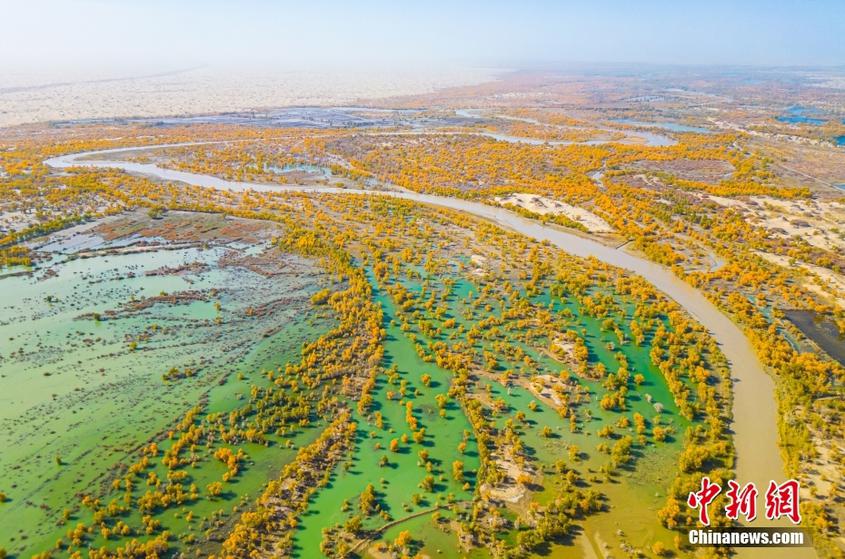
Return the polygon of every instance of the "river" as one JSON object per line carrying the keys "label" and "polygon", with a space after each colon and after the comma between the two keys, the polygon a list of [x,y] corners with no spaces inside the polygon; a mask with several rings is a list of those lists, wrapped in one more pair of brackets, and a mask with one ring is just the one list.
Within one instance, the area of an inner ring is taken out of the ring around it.
{"label": "river", "polygon": [[[532,118],[514,116],[503,114],[492,114],[489,118],[529,123],[536,126],[553,128],[565,131],[570,130],[599,130],[611,133],[620,133],[626,136],[621,140],[600,139],[582,141],[548,140],[489,132],[484,132],[480,134],[501,141],[515,143],[523,143],[535,145],[599,145],[615,143],[633,145],[643,145],[651,147],[664,147],[674,145],[678,142],[669,136],[641,130],[635,131],[604,126],[586,127],[582,126],[549,124]],[[469,119],[484,119],[485,115],[482,109],[459,109],[454,112],[459,117]]]}
{"label": "river", "polygon": [[[571,254],[582,257],[591,257],[641,276],[682,307],[712,334],[730,363],[734,395],[732,425],[737,456],[736,466],[737,478],[741,483],[755,482],[762,495],[770,480],[784,481],[785,473],[777,442],[777,414],[773,380],[764,370],[750,342],[741,329],[698,290],[676,277],[671,270],[637,255],[524,218],[508,210],[478,202],[406,191],[368,190],[269,184],[232,181],[208,175],[165,169],[156,165],[94,158],[99,156],[141,150],[166,148],[184,144],[121,148],[65,155],[45,160],[47,167],[62,169],[75,166],[118,169],[163,180],[184,182],[191,185],[228,191],[305,192],[328,194],[389,196],[457,210],[488,220],[537,240],[546,241]],[[740,555],[746,557],[813,557],[812,549],[764,548],[754,551],[744,548]]]}

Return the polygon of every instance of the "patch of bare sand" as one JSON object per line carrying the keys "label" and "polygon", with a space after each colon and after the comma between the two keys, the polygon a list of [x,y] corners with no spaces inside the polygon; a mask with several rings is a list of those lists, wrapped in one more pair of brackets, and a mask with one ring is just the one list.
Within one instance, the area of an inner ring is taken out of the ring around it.
{"label": "patch of bare sand", "polygon": [[[558,409],[568,405],[568,401],[564,399],[572,391],[573,387],[556,376],[546,374],[544,375],[536,375],[530,379],[519,383],[522,385],[539,399],[550,404],[556,409]],[[522,380],[521,377],[518,382]]]}
{"label": "patch of bare sand", "polygon": [[[515,504],[523,500],[528,492],[525,481],[532,482],[536,473],[526,461],[516,455],[511,445],[496,446],[491,455],[493,464],[503,475],[503,480],[493,485],[486,483],[479,487],[480,494],[494,500]],[[493,403],[488,395],[482,393],[478,393],[473,396],[488,407],[493,407]]]}
{"label": "patch of bare sand", "polygon": [[[811,460],[812,464],[808,470],[807,476],[815,489],[817,495],[832,495],[843,491],[845,475],[845,468],[838,457],[845,453],[845,449],[837,447],[829,440],[823,439],[818,436],[813,436],[813,444],[818,453],[817,457]],[[801,489],[809,494],[809,489],[805,484]]]}
{"label": "patch of bare sand", "polygon": [[487,258],[481,255],[477,254],[473,254],[470,258],[470,262],[474,267],[471,272],[475,276],[480,278],[484,278],[487,276],[488,272],[486,267],[487,263]]}
{"label": "patch of bare sand", "polygon": [[562,215],[582,225],[591,233],[610,233],[614,230],[605,220],[588,210],[546,197],[528,193],[514,193],[504,197],[496,197],[495,201],[501,204],[516,206],[541,215]]}
{"label": "patch of bare sand", "polygon": [[769,262],[787,268],[797,266],[811,273],[812,277],[804,277],[802,282],[805,287],[826,299],[829,299],[845,310],[845,276],[823,267],[799,261],[794,261],[787,257],[757,250],[757,254]]}
{"label": "patch of bare sand", "polygon": [[780,238],[798,237],[819,248],[839,252],[845,252],[845,234],[842,229],[845,222],[845,204],[835,201],[812,199],[784,200],[766,196],[752,196],[744,199],[723,197],[708,195],[710,200],[724,207],[736,209],[751,218],[751,222],[768,230]]}
{"label": "patch of bare sand", "polygon": [[521,467],[517,464],[508,449],[505,449],[501,452],[493,452],[494,465],[505,474],[505,479],[501,482],[493,486],[486,484],[481,486],[480,491],[482,495],[486,494],[490,498],[514,504],[520,502],[527,494],[527,489],[522,480],[526,478],[533,479],[533,474],[531,470],[526,467]]}

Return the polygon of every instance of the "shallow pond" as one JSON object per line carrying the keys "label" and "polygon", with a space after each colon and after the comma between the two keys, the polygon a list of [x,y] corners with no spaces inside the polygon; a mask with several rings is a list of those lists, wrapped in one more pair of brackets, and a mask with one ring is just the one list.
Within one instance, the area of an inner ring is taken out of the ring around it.
{"label": "shallow pond", "polygon": [[[0,541],[9,553],[25,556],[50,548],[67,529],[56,524],[64,509],[76,510],[80,493],[100,494],[112,467],[137,460],[137,448],[168,428],[202,400],[221,412],[238,405],[264,366],[275,366],[287,358],[297,360],[300,343],[315,338],[326,324],[307,312],[310,294],[319,289],[318,274],[283,274],[267,276],[237,265],[221,264],[221,259],[262,252],[265,245],[238,245],[178,248],[174,247],[123,253],[89,251],[98,244],[94,235],[82,235],[45,244],[54,255],[30,274],[0,277],[0,449],[0,488],[10,499],[0,507]],[[200,501],[197,513],[231,509],[235,498],[253,497],[294,453],[284,448],[257,446],[248,450],[255,472],[233,489],[233,503]],[[192,371],[191,376],[165,382],[163,375],[173,368]],[[162,514],[162,525],[180,528],[181,520],[171,512]],[[302,271],[312,268],[309,262],[291,256],[290,265]],[[194,475],[198,483],[215,473],[198,468]],[[268,309],[260,315],[247,312],[250,307]],[[112,251],[126,243],[117,242],[110,245]]]}
{"label": "shallow pond", "polygon": [[822,112],[820,110],[810,107],[796,106],[787,107],[785,114],[776,117],[776,120],[780,122],[792,124],[804,124],[819,125],[824,124],[825,120],[816,117]]}

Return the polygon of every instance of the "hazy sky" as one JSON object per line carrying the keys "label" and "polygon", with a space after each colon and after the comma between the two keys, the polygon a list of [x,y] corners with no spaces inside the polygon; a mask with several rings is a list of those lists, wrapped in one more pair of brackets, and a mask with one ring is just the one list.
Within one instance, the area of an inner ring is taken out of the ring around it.
{"label": "hazy sky", "polygon": [[845,3],[840,0],[816,1],[659,1],[655,0],[601,1],[403,1],[305,0],[301,1],[237,0],[0,0],[0,71],[19,70],[23,67],[78,69],[106,66],[153,71],[216,63],[271,65],[280,68],[319,65],[465,64],[514,67],[530,61],[685,63],[694,64],[845,65]]}

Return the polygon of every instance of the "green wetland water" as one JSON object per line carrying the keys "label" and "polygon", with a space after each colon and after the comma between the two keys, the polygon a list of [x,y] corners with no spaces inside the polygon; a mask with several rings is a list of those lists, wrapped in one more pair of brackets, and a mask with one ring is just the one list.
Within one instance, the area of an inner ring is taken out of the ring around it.
{"label": "green wetland water", "polygon": [[[356,413],[358,428],[355,447],[350,457],[336,468],[328,485],[313,496],[295,534],[293,556],[301,558],[320,556],[324,530],[339,525],[359,514],[360,496],[368,484],[374,485],[378,504],[389,513],[389,520],[375,515],[364,517],[364,530],[375,530],[371,541],[356,549],[361,554],[375,542],[390,542],[405,530],[414,538],[413,551],[432,557],[487,557],[489,552],[479,548],[469,552],[459,547],[454,514],[446,505],[457,502],[458,510],[468,510],[477,487],[474,479],[479,465],[477,444],[473,436],[463,437],[471,428],[462,408],[450,398],[444,417],[438,416],[435,397],[448,391],[453,374],[419,357],[409,334],[400,328],[395,306],[382,289],[376,289],[376,298],[383,308],[386,333],[384,368],[397,370],[395,378],[381,377],[373,394],[374,408],[384,416],[383,429]],[[528,377],[536,373],[570,376],[594,395],[590,402],[577,408],[583,420],[577,432],[570,432],[569,421],[521,385],[504,386],[493,377],[479,376],[473,389],[486,401],[499,402],[499,409],[487,411],[499,430],[521,412],[527,421],[518,424],[516,431],[537,474],[529,492],[520,499],[517,509],[532,501],[545,505],[557,496],[562,481],[552,465],[564,458],[587,482],[607,499],[607,511],[579,523],[590,537],[583,545],[552,545],[549,556],[580,557],[590,553],[583,546],[599,547],[605,540],[614,541],[621,529],[629,542],[641,546],[660,540],[669,546],[674,534],[658,526],[656,511],[665,504],[666,489],[672,482],[684,432],[690,423],[681,417],[663,378],[649,357],[650,343],[638,347],[629,343],[616,349],[626,356],[632,374],[641,372],[646,380],[630,392],[625,412],[605,411],[597,403],[604,391],[600,382],[578,378],[550,356],[523,346],[538,364],[532,369],[519,363],[500,361],[499,370],[507,368]],[[648,420],[650,441],[657,403],[661,404],[660,425],[672,429],[665,442],[634,446],[632,461],[617,471],[610,482],[600,473],[610,457],[599,448],[602,443],[611,446],[620,435],[633,434],[633,427],[617,428],[617,421],[638,411]],[[609,346],[616,336],[601,329],[599,320],[582,315],[574,301],[545,296],[536,301],[558,313],[567,309],[573,313],[571,326],[583,333],[593,364],[603,363],[611,372],[619,366]],[[405,419],[405,402],[411,402],[415,416],[426,429],[425,442],[401,444],[397,453],[387,450],[391,439],[412,434]],[[464,280],[455,281],[448,317],[460,318],[477,288]],[[428,492],[419,486],[426,473],[417,454],[424,448],[434,460],[435,490]],[[457,459],[464,463],[467,486],[452,480],[450,464]],[[596,432],[607,425],[616,429],[612,439],[600,438]],[[409,291],[420,293],[419,282],[402,282]],[[388,396],[405,383],[406,397]],[[423,386],[419,378],[424,374],[431,376],[430,387]],[[469,443],[462,454],[456,450],[462,439]],[[572,446],[578,448],[578,458],[569,458]],[[512,542],[516,532],[499,534]],[[441,521],[434,522],[431,515],[437,508]],[[552,429],[551,437],[542,433],[544,426]],[[504,516],[514,516],[502,506]],[[491,349],[481,342],[478,349]],[[421,332],[411,334],[419,341]],[[414,503],[415,493],[422,498]]]}
{"label": "green wetland water", "polygon": [[[166,243],[127,252],[120,241],[110,243],[82,233],[41,248],[49,257],[31,273],[0,277],[0,446],[0,489],[8,498],[0,507],[0,546],[13,556],[26,556],[48,549],[76,523],[89,520],[86,509],[79,510],[80,494],[102,495],[116,467],[136,462],[139,447],[167,431],[193,407],[204,402],[208,412],[226,412],[239,406],[253,384],[262,384],[261,371],[298,358],[300,344],[319,335],[331,322],[310,312],[309,296],[320,288],[321,273],[309,262],[281,253],[283,270],[267,273],[242,263],[268,249],[265,242],[181,247]],[[212,502],[201,498],[188,507],[196,518],[229,514],[238,501],[251,502],[294,455],[295,448],[317,436],[318,429],[304,429],[295,436],[292,450],[285,445],[243,444],[249,458],[248,473],[232,481],[224,498]],[[186,508],[162,512],[161,525],[182,538],[200,530],[200,520],[185,521]],[[219,479],[226,467],[214,462],[195,469],[191,479],[200,487]],[[162,378],[172,369],[191,374],[168,381]],[[70,512],[66,523],[60,522],[65,510]]]}
{"label": "green wetland water", "polygon": [[[139,458],[141,448],[153,440],[163,452],[174,443],[165,435],[190,410],[200,405],[202,414],[228,413],[243,407],[253,386],[269,386],[265,373],[299,360],[300,346],[327,331],[333,320],[312,308],[309,297],[327,284],[323,273],[311,262],[279,252],[262,239],[175,244],[153,236],[142,238],[128,225],[120,236],[107,242],[93,233],[65,236],[39,247],[46,257],[31,273],[0,276],[0,425],[0,481],[8,501],[0,505],[0,545],[14,558],[48,550],[78,522],[91,523],[92,513],[79,505],[82,495],[121,500],[121,492],[108,489]],[[679,415],[665,382],[649,358],[650,344],[610,347],[616,336],[601,329],[599,320],[584,315],[574,300],[543,295],[532,302],[556,313],[570,313],[569,325],[585,339],[591,363],[617,370],[616,350],[626,356],[631,374],[642,373],[645,382],[629,391],[625,412],[605,411],[597,403],[604,391],[601,382],[580,378],[550,356],[512,338],[536,363],[533,367],[501,357],[496,368],[527,378],[539,373],[569,379],[590,393],[590,400],[578,405],[579,428],[571,433],[568,421],[522,384],[502,385],[494,373],[475,376],[472,391],[489,406],[485,414],[501,430],[520,412],[527,419],[514,425],[536,478],[514,506],[549,503],[558,494],[561,478],[552,465],[564,458],[583,481],[606,497],[607,511],[579,523],[592,542],[612,541],[622,527],[632,544],[672,539],[655,518],[674,474],[683,433],[689,423]],[[455,532],[458,518],[448,505],[467,511],[478,488],[479,450],[468,419],[456,399],[448,398],[441,414],[439,399],[447,394],[454,374],[420,357],[413,341],[425,339],[421,331],[404,332],[395,306],[383,287],[376,286],[375,297],[384,312],[384,374],[377,379],[371,411],[381,413],[382,426],[354,411],[357,428],[354,447],[333,471],[329,484],[313,495],[294,535],[294,557],[319,557],[324,529],[341,524],[359,512],[360,494],[372,483],[382,515],[365,516],[362,528],[378,532],[374,540],[391,541],[404,529],[412,533],[415,550],[433,557],[465,557]],[[313,442],[329,419],[314,415],[308,425],[267,436],[267,444],[239,442],[247,457],[238,475],[226,483],[219,498],[208,498],[205,488],[225,475],[226,465],[208,458],[186,469],[188,481],[199,488],[200,498],[149,513],[171,536],[173,550],[212,553],[243,510],[247,510],[301,447]],[[649,422],[649,444],[633,446],[633,460],[607,481],[600,472],[610,458],[599,446],[615,442],[597,435],[601,427],[613,426],[617,437],[634,431],[616,426],[619,419],[639,411]],[[467,327],[477,286],[457,278],[448,299],[448,317]],[[156,457],[143,472],[131,494],[137,500],[148,488],[142,477],[166,479],[168,470]],[[674,430],[665,443],[650,442],[655,401],[663,406],[660,423]],[[133,508],[121,517],[142,541],[142,513]],[[95,547],[125,543],[125,538],[92,534],[85,545]],[[551,546],[551,556],[582,556],[581,546]],[[166,217],[162,230],[210,217]],[[415,443],[405,404],[426,436]],[[465,479],[453,480],[452,464],[461,460]],[[419,451],[426,451],[433,466],[431,473],[420,462]],[[404,282],[407,290],[420,294],[419,282]],[[434,476],[431,491],[420,487],[427,475]],[[488,341],[479,341],[476,349],[493,351]],[[484,557],[488,552],[477,548],[469,556]],[[438,524],[430,518],[436,509],[443,518]],[[513,542],[516,530],[499,536]],[[436,339],[447,342],[448,328]]]}
{"label": "green wetland water", "polygon": [[[300,526],[294,541],[294,556],[305,558],[319,555],[323,529],[345,521],[351,514],[342,511],[344,500],[352,507],[352,513],[357,513],[359,497],[368,484],[373,484],[379,505],[396,521],[446,504],[449,500],[464,501],[471,499],[473,475],[480,463],[474,437],[468,436],[466,449],[462,453],[457,450],[466,432],[471,434],[471,426],[459,406],[452,400],[445,406],[446,414],[441,418],[435,396],[448,392],[451,374],[438,366],[425,362],[417,355],[413,344],[394,322],[393,306],[384,293],[378,292],[377,297],[383,308],[387,332],[384,367],[397,367],[397,384],[389,384],[386,378],[380,378],[373,393],[374,403],[372,410],[382,412],[383,428],[378,428],[359,415],[354,416],[358,426],[355,449],[349,459],[341,464],[327,487],[318,492],[300,521]],[[389,451],[390,440],[413,434],[406,421],[406,407],[399,402],[411,402],[420,427],[425,428],[427,436],[421,445],[411,441],[400,445],[398,452]],[[418,486],[428,472],[419,464],[418,451],[425,449],[442,474],[435,474],[434,492],[426,492]],[[452,479],[451,468],[455,460],[461,460],[464,464],[468,489]],[[379,528],[387,523],[379,517],[372,517],[363,524],[368,529]],[[401,381],[407,382],[406,396],[402,398],[398,393]],[[422,385],[421,377],[426,374],[432,377],[428,387]],[[417,506],[411,502],[414,493],[423,497]],[[389,463],[383,467],[378,463],[385,456]],[[391,400],[387,396],[390,391],[397,393]]]}

